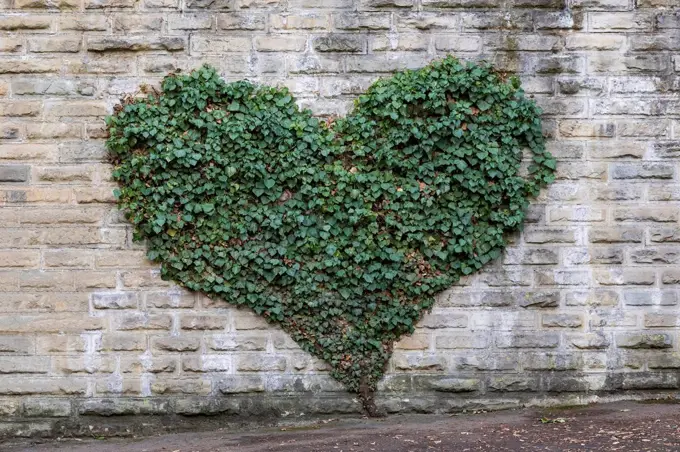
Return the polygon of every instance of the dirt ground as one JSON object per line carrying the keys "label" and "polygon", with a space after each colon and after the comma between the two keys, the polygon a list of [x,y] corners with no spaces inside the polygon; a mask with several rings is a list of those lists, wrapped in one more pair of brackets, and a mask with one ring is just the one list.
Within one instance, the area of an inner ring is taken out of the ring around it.
{"label": "dirt ground", "polygon": [[324,419],[305,426],[271,428],[245,432],[216,431],[169,434],[150,438],[59,440],[37,443],[28,441],[0,444],[2,452],[254,452],[269,451],[302,452],[351,452],[377,451],[381,452],[460,451],[680,451],[680,404],[621,402],[609,404],[567,409],[531,409],[459,415],[409,415],[393,416],[383,419]]}

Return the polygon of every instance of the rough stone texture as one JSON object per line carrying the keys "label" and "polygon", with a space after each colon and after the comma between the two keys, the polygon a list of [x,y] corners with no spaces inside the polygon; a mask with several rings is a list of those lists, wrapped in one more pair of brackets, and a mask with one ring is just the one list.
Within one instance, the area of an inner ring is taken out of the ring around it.
{"label": "rough stone texture", "polygon": [[109,167],[105,161],[103,120],[123,94],[135,92],[140,84],[157,85],[165,73],[211,63],[229,80],[245,78],[289,87],[303,105],[322,115],[346,114],[354,98],[379,77],[399,69],[416,68],[448,53],[471,60],[488,59],[505,71],[519,73],[529,94],[543,107],[548,147],[558,159],[558,180],[531,205],[524,233],[514,236],[503,258],[442,294],[415,334],[399,342],[378,396],[380,406],[390,412],[421,412],[510,407],[526,403],[555,403],[605,391],[661,391],[678,389],[680,220],[680,5],[677,1],[483,0],[143,0],[0,0],[0,398],[1,434],[51,434],[65,427],[91,435],[96,415],[216,414],[247,416],[277,412],[356,413],[360,405],[327,375],[327,365],[301,351],[294,342],[253,314],[182,290],[159,278],[158,269],[144,259],[143,246],[131,242],[130,227],[115,208]]}

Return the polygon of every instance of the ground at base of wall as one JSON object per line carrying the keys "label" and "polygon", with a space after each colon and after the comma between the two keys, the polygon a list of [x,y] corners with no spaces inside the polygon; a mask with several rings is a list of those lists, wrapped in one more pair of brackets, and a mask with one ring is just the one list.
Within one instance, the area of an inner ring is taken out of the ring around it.
{"label": "ground at base of wall", "polygon": [[29,442],[5,444],[4,452],[137,452],[141,451],[244,452],[275,451],[285,452],[342,451],[370,451],[385,452],[474,450],[479,451],[600,450],[605,451],[680,451],[680,405],[676,398],[655,401],[638,402],[628,401],[577,407],[529,408],[496,412],[463,413],[452,415],[399,415],[381,419],[346,419],[328,418],[308,425],[258,429],[248,432],[234,432],[224,428],[213,431],[161,435],[149,438],[56,440],[41,443]]}

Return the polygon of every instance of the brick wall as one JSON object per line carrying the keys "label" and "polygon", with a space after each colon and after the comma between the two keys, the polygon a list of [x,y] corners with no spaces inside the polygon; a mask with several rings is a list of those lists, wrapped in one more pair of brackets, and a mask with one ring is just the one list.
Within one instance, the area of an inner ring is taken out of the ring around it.
{"label": "brick wall", "polygon": [[[301,104],[322,115],[347,113],[353,98],[379,76],[398,69],[419,67],[448,52],[467,59],[485,58],[522,76],[525,88],[544,109],[549,148],[558,159],[558,180],[532,205],[528,225],[498,263],[443,294],[432,313],[424,318],[415,334],[399,343],[378,401],[388,411],[428,411],[590,401],[602,397],[642,397],[678,389],[680,372],[679,315],[680,253],[680,0],[558,0],[0,0],[0,417],[0,433],[45,434],[97,426],[92,414],[244,414],[358,412],[359,403],[326,375],[324,364],[302,352],[288,337],[250,313],[185,292],[158,279],[158,269],[145,260],[143,247],[132,243],[130,229],[114,205],[109,166],[104,163],[104,118],[121,96],[158,81],[168,71],[211,63],[229,80],[245,78],[291,87]],[[128,422],[117,427],[108,421],[109,431],[138,429],[142,422]]]}

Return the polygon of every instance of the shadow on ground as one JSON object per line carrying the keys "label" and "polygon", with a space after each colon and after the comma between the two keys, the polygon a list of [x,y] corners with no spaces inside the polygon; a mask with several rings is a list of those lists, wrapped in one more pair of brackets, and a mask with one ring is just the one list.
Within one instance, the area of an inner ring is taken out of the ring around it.
{"label": "shadow on ground", "polygon": [[680,451],[680,405],[673,403],[650,403],[620,402],[604,405],[559,409],[529,409],[498,412],[454,415],[400,415],[380,420],[372,419],[325,419],[303,426],[262,429],[248,432],[218,431],[171,434],[154,437],[98,440],[92,439],[65,439],[42,442],[29,441],[6,443],[0,447],[5,452],[252,452],[269,451],[302,452],[347,452],[496,451]]}

